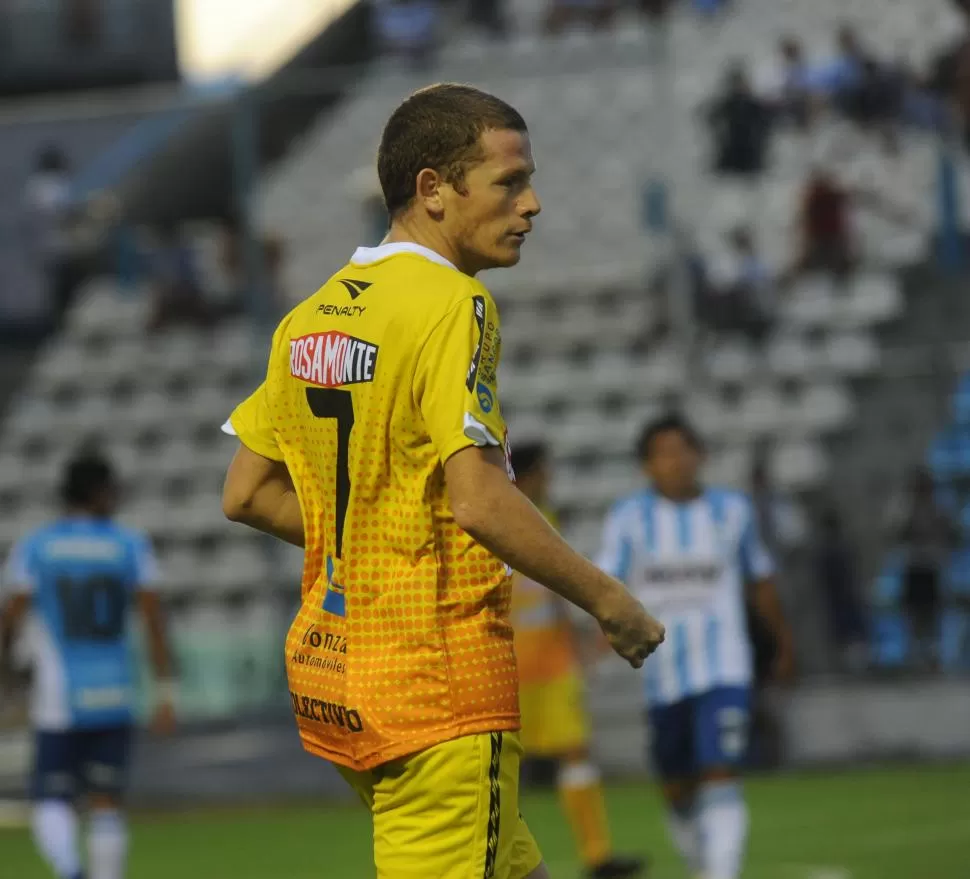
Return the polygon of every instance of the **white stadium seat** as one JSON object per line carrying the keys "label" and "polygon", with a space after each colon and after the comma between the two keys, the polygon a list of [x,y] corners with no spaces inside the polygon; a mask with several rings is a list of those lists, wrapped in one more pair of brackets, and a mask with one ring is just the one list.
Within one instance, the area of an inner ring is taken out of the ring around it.
{"label": "white stadium seat", "polygon": [[[959,30],[959,21],[945,0],[914,4],[871,1],[744,0],[718,22],[717,38],[687,10],[677,10],[667,36],[675,68],[669,89],[644,64],[652,42],[638,21],[614,32],[553,40],[530,33],[544,3],[511,4],[519,35],[505,43],[457,40],[427,75],[378,66],[328,115],[322,116],[257,184],[259,222],[287,242],[286,295],[292,302],[311,294],[369,234],[360,200],[362,154],[372,154],[385,118],[397,101],[427,79],[472,81],[512,100],[528,118],[540,171],[536,181],[544,206],[518,268],[482,275],[503,310],[504,361],[499,377],[512,439],[546,439],[561,466],[555,493],[574,512],[570,530],[584,549],[595,545],[599,516],[613,498],[637,483],[631,448],[644,421],[672,407],[684,410],[714,447],[707,474],[714,481],[746,486],[755,443],[770,442],[772,472],[782,486],[797,491],[816,487],[828,471],[822,438],[852,426],[857,410],[849,380],[879,369],[878,327],[902,316],[906,304],[894,270],[925,255],[935,216],[930,193],[939,160],[933,139],[903,130],[897,156],[881,156],[838,119],[823,118],[812,133],[780,131],[764,179],[738,186],[710,173],[709,136],[695,111],[719,87],[728,61],[746,57],[753,71],[775,71],[775,44],[781,31],[796,31],[813,52],[828,51],[833,28],[848,12],[873,41],[898,47],[915,69],[923,69],[939,45]],[[269,340],[238,319],[205,331],[180,328],[145,336],[151,301],[145,289],[124,293],[108,278],[85,284],[61,331],[47,343],[0,433],[0,486],[23,498],[1,524],[0,545],[49,513],[58,465],[85,434],[102,435],[136,487],[127,517],[164,540],[172,588],[224,589],[243,578],[257,586],[271,574],[261,542],[224,521],[218,505],[218,485],[235,445],[217,431],[236,402],[259,380]],[[699,358],[686,357],[670,336],[657,341],[657,320],[670,315],[670,301],[648,294],[649,280],[669,254],[669,240],[643,231],[644,185],[658,175],[667,181],[672,217],[709,258],[732,226],[750,224],[766,262],[777,271],[792,265],[798,242],[797,218],[805,177],[820,158],[849,183],[872,185],[905,207],[911,222],[895,225],[861,210],[853,217],[865,262],[844,290],[824,276],[809,276],[777,295],[776,322],[764,351],[738,340],[719,340]],[[205,276],[219,287],[213,232],[200,231]],[[286,577],[299,577],[299,553],[288,557]],[[958,173],[966,185],[968,164],[961,158]]]}

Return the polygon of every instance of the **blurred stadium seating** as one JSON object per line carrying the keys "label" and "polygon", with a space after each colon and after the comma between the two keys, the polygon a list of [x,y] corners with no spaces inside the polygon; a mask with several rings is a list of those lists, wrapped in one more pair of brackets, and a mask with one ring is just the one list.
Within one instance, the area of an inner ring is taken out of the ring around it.
{"label": "blurred stadium seating", "polygon": [[[546,210],[520,270],[490,279],[505,308],[505,400],[515,434],[552,433],[563,468],[559,484],[567,522],[580,547],[591,550],[603,507],[628,485],[627,457],[634,432],[649,411],[686,393],[687,408],[713,443],[712,476],[734,482],[745,477],[751,442],[769,435],[780,440],[772,465],[782,486],[804,489],[824,479],[827,459],[818,439],[847,425],[855,414],[847,379],[877,368],[880,358],[872,327],[899,316],[904,306],[893,274],[875,267],[858,278],[847,295],[837,295],[822,282],[805,282],[785,304],[763,372],[746,348],[726,343],[713,353],[708,378],[687,385],[687,366],[673,347],[643,352],[641,341],[651,324],[651,305],[642,290],[648,252],[638,224],[639,184],[646,168],[670,174],[678,211],[704,238],[719,238],[725,225],[746,214],[745,196],[701,172],[704,140],[691,109],[717,84],[724,61],[737,55],[758,58],[782,27],[826,39],[838,4],[781,4],[750,0],[725,22],[713,44],[702,26],[686,17],[674,21],[669,52],[678,63],[671,97],[655,102],[650,93],[658,89],[640,63],[645,45],[641,32],[630,28],[609,36],[575,36],[568,66],[587,72],[562,75],[561,45],[527,37],[503,47],[459,41],[432,74],[375,73],[336,114],[328,115],[261,184],[262,223],[282,235],[292,251],[288,282],[295,297],[311,292],[363,237],[360,223],[348,222],[346,180],[374,147],[382,121],[399,98],[428,79],[470,78],[514,101],[533,129]],[[171,542],[177,560],[182,543],[209,534],[234,544],[244,539],[222,522],[213,493],[225,458],[215,430],[228,405],[247,386],[251,344],[244,326],[227,327],[205,342],[189,333],[144,340],[144,298],[123,298],[107,280],[92,284],[60,337],[50,343],[3,436],[11,492],[24,501],[9,526],[20,528],[46,511],[46,499],[33,490],[67,443],[105,423],[118,424],[119,454],[131,458],[130,438],[141,452],[129,463],[137,491],[131,520]],[[774,172],[753,195],[764,208],[755,214],[771,260],[779,266],[788,254],[782,235],[792,220],[791,189],[807,169],[806,144],[793,136],[784,140]],[[875,27],[874,40],[894,46],[905,34],[909,56],[924,57],[947,24],[946,15],[921,16],[918,30],[907,12],[875,2],[855,4],[848,14]],[[893,176],[894,191],[909,187],[913,203],[925,202],[934,159],[930,144],[908,142]],[[230,584],[241,570],[258,582],[262,569],[243,550],[210,567]],[[744,389],[726,400],[728,385]]]}
{"label": "blurred stadium seating", "polygon": [[[904,307],[896,279],[881,252],[845,295],[823,282],[806,280],[785,303],[769,349],[767,372],[747,347],[725,343],[712,352],[706,376],[699,381],[673,346],[643,351],[655,307],[644,292],[646,267],[656,253],[639,229],[640,191],[647,173],[661,173],[671,182],[677,217],[713,246],[740,216],[756,221],[770,260],[779,269],[789,257],[795,188],[808,169],[815,146],[804,137],[785,135],[772,173],[746,193],[703,172],[705,140],[693,109],[717,84],[725,61],[740,54],[758,60],[782,26],[804,28],[807,38],[829,36],[835,5],[777,9],[774,3],[747,2],[710,42],[703,26],[686,15],[675,20],[668,49],[676,69],[669,96],[642,61],[650,43],[636,24],[609,35],[578,34],[570,39],[566,73],[561,44],[528,37],[497,47],[468,40],[450,48],[432,75],[374,74],[339,112],[323,120],[261,184],[262,221],[295,246],[288,279],[293,292],[310,290],[367,232],[346,210],[348,180],[374,148],[382,120],[401,97],[429,79],[469,79],[513,101],[529,122],[539,164],[539,186],[546,210],[518,270],[486,279],[500,297],[505,322],[504,397],[513,435],[552,434],[561,468],[559,497],[570,534],[581,548],[591,550],[604,507],[629,481],[628,455],[636,427],[665,401],[682,399],[713,445],[712,478],[736,482],[746,477],[752,442],[769,436],[779,440],[772,464],[779,484],[799,490],[820,484],[828,469],[820,437],[851,424],[855,411],[848,381],[879,367],[879,351],[872,328],[901,316]],[[894,188],[924,207],[924,228],[903,242],[876,231],[872,239],[898,262],[920,258],[932,219],[927,194],[936,163],[932,143],[914,137],[893,172]],[[895,15],[887,25],[881,3],[855,8],[862,22],[878,16],[881,35],[911,34],[911,20]],[[910,39],[910,53],[922,58],[937,42],[947,16]],[[833,123],[813,136],[822,143],[833,136]],[[869,150],[855,164],[879,164]],[[731,385],[744,391],[726,395]]]}
{"label": "blurred stadium seating", "polygon": [[[730,59],[746,58],[754,71],[770,63],[779,34],[796,30],[808,47],[827,50],[835,22],[850,18],[873,43],[921,66],[957,26],[943,0],[916,6],[877,0],[807,2],[746,0],[713,32],[687,10],[677,10],[662,45],[632,19],[609,34],[569,34],[560,41],[534,36],[523,23],[538,16],[540,3],[516,2],[512,40],[496,44],[468,34],[450,42],[432,71],[414,73],[379,64],[335,111],[324,115],[256,184],[259,224],[287,242],[287,293],[294,299],[310,294],[369,235],[364,212],[353,212],[361,166],[370,164],[388,111],[408,92],[433,80],[469,80],[510,100],[523,112],[533,135],[545,212],[517,270],[485,277],[504,310],[503,401],[514,437],[551,436],[557,466],[556,495],[569,536],[584,552],[594,549],[605,506],[631,486],[631,447],[642,421],[672,403],[684,407],[711,443],[710,479],[745,485],[756,445],[771,440],[771,469],[779,487],[797,492],[825,488],[834,470],[829,438],[853,430],[859,416],[858,384],[885,366],[881,330],[907,313],[898,268],[925,257],[934,223],[933,191],[939,147],[930,135],[904,132],[898,154],[884,157],[845,124],[828,118],[811,135],[783,132],[768,174],[749,187],[721,181],[707,171],[707,139],[696,110],[714,91]],[[287,552],[278,566],[259,540],[224,522],[219,506],[220,483],[230,451],[218,429],[231,407],[251,386],[266,340],[239,319],[210,330],[180,330],[145,336],[149,300],[143,290],[125,291],[110,277],[86,285],[60,333],[48,340],[0,431],[0,555],[16,536],[51,513],[54,467],[80,439],[102,435],[129,480],[128,519],[157,538],[168,582],[175,593],[255,592],[271,584],[293,590],[301,559]],[[845,291],[824,280],[807,277],[784,299],[764,356],[745,343],[722,339],[706,352],[700,369],[672,336],[652,343],[664,304],[647,292],[647,271],[664,256],[666,243],[646,237],[642,228],[643,188],[649,179],[665,179],[676,221],[707,251],[720,248],[724,231],[741,218],[753,224],[770,266],[781,270],[791,259],[797,189],[817,158],[836,155],[846,178],[889,190],[919,221],[904,234],[876,219],[861,220],[865,264]],[[970,471],[970,434],[960,432],[970,406],[970,385],[956,394],[956,426],[932,447],[933,467],[942,480]],[[882,578],[878,595],[891,599],[890,577]],[[204,630],[205,615],[195,610],[186,617]]]}
{"label": "blurred stadium seating", "polygon": [[[743,59],[756,85],[776,74],[778,39],[795,33],[814,58],[831,56],[836,26],[851,21],[878,55],[922,69],[965,28],[948,0],[733,0],[718,18],[704,20],[688,2],[676,3],[666,27],[654,33],[629,7],[610,32],[540,35],[547,0],[508,0],[509,36],[497,40],[458,25],[430,68],[417,72],[387,58],[365,68],[368,6],[306,63],[355,57],[353,69],[287,69],[250,89],[154,89],[149,97],[118,94],[0,110],[0,280],[14,296],[31,295],[17,202],[30,160],[46,142],[68,143],[82,194],[111,186],[134,226],[122,228],[129,242],[150,238],[176,216],[186,216],[206,292],[227,290],[217,264],[227,219],[236,233],[248,205],[254,233],[282,241],[285,295],[292,303],[312,293],[361,244],[374,243],[375,150],[385,117],[403,96],[430,82],[456,79],[493,91],[522,110],[532,133],[544,210],[515,270],[484,275],[503,313],[502,402],[513,439],[547,438],[554,454],[554,499],[568,537],[584,553],[595,550],[606,506],[637,484],[633,444],[644,421],[674,406],[684,410],[708,442],[708,479],[748,488],[756,460],[766,451],[774,487],[807,514],[802,542],[785,558],[779,583],[798,641],[799,682],[791,691],[761,693],[765,715],[775,714],[784,766],[835,769],[751,779],[752,844],[745,875],[755,879],[963,879],[967,870],[966,768],[927,764],[968,755],[970,629],[970,309],[965,274],[948,277],[933,265],[939,239],[941,168],[950,147],[934,133],[901,128],[896,152],[829,112],[808,132],[780,127],[765,174],[742,184],[711,172],[709,131],[701,112],[734,60]],[[269,340],[264,313],[233,316],[207,328],[175,327],[149,333],[155,289],[130,267],[86,280],[62,324],[39,348],[22,383],[0,351],[0,562],[15,539],[56,512],[59,465],[82,441],[98,439],[120,466],[125,492],[122,520],[150,532],[159,552],[178,675],[179,731],[174,742],[143,736],[133,772],[134,821],[133,876],[310,877],[327,868],[355,878],[370,861],[370,825],[329,763],[306,756],[293,732],[282,645],[298,588],[303,554],[226,522],[219,505],[222,482],[234,445],[219,429],[232,407],[260,380]],[[862,263],[845,286],[808,274],[778,298],[776,318],[763,345],[715,331],[702,335],[677,283],[656,290],[655,276],[692,248],[713,262],[724,253],[726,230],[747,223],[774,275],[792,265],[803,182],[818,164],[834,169],[841,181],[886,194],[910,219],[903,227],[861,212],[853,217]],[[679,875],[653,788],[631,780],[646,768],[640,677],[619,662],[586,661],[596,758],[607,774],[616,844],[650,853],[658,875]],[[944,675],[909,675],[912,640],[903,602],[904,560],[883,519],[908,469],[925,460],[961,537],[945,569],[939,656]],[[844,517],[865,601],[872,674],[843,675],[813,561],[815,513],[832,506]],[[0,796],[0,850],[16,876],[31,879],[42,869],[22,824],[30,747],[9,704],[0,704]],[[532,790],[523,808],[556,876],[578,875],[576,858],[550,792]],[[955,156],[959,190],[970,193],[970,161]],[[153,681],[143,661],[143,717],[153,703]],[[182,814],[162,819],[153,808],[171,801]],[[456,22],[463,4],[441,2],[445,18]],[[869,767],[901,757],[928,765]],[[55,2],[43,0],[41,20],[52,19]],[[970,199],[962,200],[960,221],[970,223]],[[165,135],[166,153],[145,159]],[[232,804],[211,814],[190,806]]]}

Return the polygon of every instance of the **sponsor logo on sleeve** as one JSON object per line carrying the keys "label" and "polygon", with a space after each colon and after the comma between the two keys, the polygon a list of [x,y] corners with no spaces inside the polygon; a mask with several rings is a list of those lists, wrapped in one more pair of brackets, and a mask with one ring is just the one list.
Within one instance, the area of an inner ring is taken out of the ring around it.
{"label": "sponsor logo on sleeve", "polygon": [[485,327],[481,349],[480,361],[478,367],[478,380],[490,386],[494,389],[497,385],[497,372],[499,361],[501,345],[501,337],[498,325],[493,320],[488,320]]}
{"label": "sponsor logo on sleeve", "polygon": [[479,405],[483,413],[488,414],[492,411],[494,404],[494,398],[492,392],[486,384],[479,382],[476,389],[476,392]]}
{"label": "sponsor logo on sleeve", "polygon": [[292,376],[317,386],[331,388],[374,381],[379,346],[337,331],[329,332],[310,334],[290,341],[290,372]]}
{"label": "sponsor logo on sleeve", "polygon": [[474,390],[485,339],[486,315],[486,304],[483,296],[478,295],[473,297],[474,313],[478,331],[478,342],[470,364],[466,378],[466,387],[469,392]]}

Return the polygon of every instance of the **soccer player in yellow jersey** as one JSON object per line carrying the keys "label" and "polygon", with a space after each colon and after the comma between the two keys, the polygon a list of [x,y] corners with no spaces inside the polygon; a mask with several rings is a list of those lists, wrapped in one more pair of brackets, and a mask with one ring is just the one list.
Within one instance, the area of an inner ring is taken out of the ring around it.
{"label": "soccer player in yellow jersey", "polygon": [[[612,851],[600,774],[589,755],[589,720],[584,701],[584,685],[576,643],[578,634],[570,620],[567,605],[559,596],[522,574],[514,574],[511,613],[520,684],[521,738],[526,756],[552,759],[558,762],[557,790],[590,879],[621,879],[641,874],[645,865],[641,859],[616,856]],[[555,518],[548,506],[549,463],[547,450],[542,443],[515,444],[511,456],[517,486],[555,525]]]}
{"label": "soccer player in yellow jersey", "polygon": [[415,93],[397,108],[384,128],[377,167],[391,224],[382,246],[359,249],[345,267],[283,319],[274,336],[265,382],[232,413],[228,427],[241,441],[227,475],[222,504],[228,517],[305,548],[301,607],[287,637],[286,657],[292,705],[305,748],[335,763],[373,813],[375,862],[379,879],[542,879],[548,875],[518,808],[519,737],[518,685],[509,615],[511,565],[595,616],[616,652],[637,667],[663,641],[664,630],[622,586],[569,548],[511,481],[496,376],[500,353],[499,319],[493,299],[474,275],[485,269],[514,265],[540,206],[532,185],[534,166],[527,129],[520,115],[504,102],[467,86],[437,85]]}

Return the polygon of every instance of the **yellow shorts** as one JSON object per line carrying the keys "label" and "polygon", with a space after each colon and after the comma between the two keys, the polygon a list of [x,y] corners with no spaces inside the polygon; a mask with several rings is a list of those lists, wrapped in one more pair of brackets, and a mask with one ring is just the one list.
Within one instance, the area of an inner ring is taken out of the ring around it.
{"label": "yellow shorts", "polygon": [[372,812],[374,829],[374,855],[378,879],[524,879],[541,864],[541,854],[519,811],[519,769],[523,750],[517,733],[506,732],[465,736],[363,772],[337,767]]}
{"label": "yellow shorts", "polygon": [[568,753],[588,747],[590,733],[588,719],[585,706],[583,681],[578,674],[571,673],[547,682],[520,685],[521,739],[527,755],[541,757],[560,757]]}

